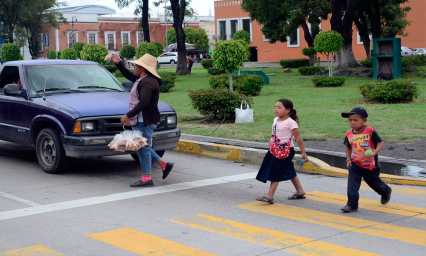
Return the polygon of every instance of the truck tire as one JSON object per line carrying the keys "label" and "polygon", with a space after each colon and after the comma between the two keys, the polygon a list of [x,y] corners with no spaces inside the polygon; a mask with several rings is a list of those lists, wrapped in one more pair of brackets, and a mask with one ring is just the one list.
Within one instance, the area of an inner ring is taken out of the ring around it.
{"label": "truck tire", "polygon": [[[130,155],[132,156],[132,158],[137,162],[139,163],[140,162],[139,159],[138,155],[135,153]],[[156,151],[156,152],[160,157],[164,157],[163,156],[165,152],[165,150],[161,150],[163,151]]]}
{"label": "truck tire", "polygon": [[65,154],[65,150],[64,150],[60,136],[57,130],[53,128],[46,128],[41,130],[37,137],[36,144],[36,151],[38,162],[42,169],[47,173],[52,174],[56,174],[61,172],[65,170],[69,162]]}

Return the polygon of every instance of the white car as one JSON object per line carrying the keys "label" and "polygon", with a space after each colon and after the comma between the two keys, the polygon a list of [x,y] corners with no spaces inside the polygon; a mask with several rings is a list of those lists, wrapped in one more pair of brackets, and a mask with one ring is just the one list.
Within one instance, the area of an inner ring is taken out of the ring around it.
{"label": "white car", "polygon": [[418,48],[416,49],[417,55],[426,55],[426,48]]}
{"label": "white car", "polygon": [[401,55],[402,57],[406,56],[410,56],[415,55],[417,54],[415,50],[414,50],[409,47],[402,46],[401,49]]}
{"label": "white car", "polygon": [[176,52],[168,52],[161,54],[157,59],[160,64],[174,64],[178,62],[178,53]]}

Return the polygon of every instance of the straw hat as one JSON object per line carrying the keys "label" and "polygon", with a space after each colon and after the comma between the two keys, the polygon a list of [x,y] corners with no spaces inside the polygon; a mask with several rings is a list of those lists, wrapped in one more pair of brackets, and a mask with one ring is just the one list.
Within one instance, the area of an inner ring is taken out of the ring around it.
{"label": "straw hat", "polygon": [[137,65],[141,66],[148,70],[151,74],[161,79],[161,78],[157,72],[157,59],[151,55],[150,54],[146,54],[137,60],[133,61],[129,61],[127,62],[133,63]]}

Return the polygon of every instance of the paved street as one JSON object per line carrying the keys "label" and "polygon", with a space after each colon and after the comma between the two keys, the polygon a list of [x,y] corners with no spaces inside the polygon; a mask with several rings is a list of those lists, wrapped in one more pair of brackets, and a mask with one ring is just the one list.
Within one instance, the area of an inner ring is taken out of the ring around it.
{"label": "paved street", "polygon": [[424,255],[426,247],[426,187],[392,185],[393,191],[391,203],[383,207],[379,201],[380,197],[363,183],[360,192],[361,197],[359,213],[342,214],[339,209],[345,204],[346,179],[299,173],[301,183],[308,194],[305,200],[290,201],[285,198],[295,192],[291,182],[282,182],[278,188],[274,205],[269,205],[253,200],[267,192],[268,185],[254,180],[259,166],[170,152],[166,152],[165,159],[175,163],[174,170],[166,180],[161,180],[161,171],[156,164],[152,174],[156,187],[137,189],[128,187],[141,175],[140,166],[129,156],[76,160],[69,172],[58,175],[45,174],[37,164],[35,152],[31,149],[0,141],[0,255],[66,255],[70,256],[127,255],[279,255]]}

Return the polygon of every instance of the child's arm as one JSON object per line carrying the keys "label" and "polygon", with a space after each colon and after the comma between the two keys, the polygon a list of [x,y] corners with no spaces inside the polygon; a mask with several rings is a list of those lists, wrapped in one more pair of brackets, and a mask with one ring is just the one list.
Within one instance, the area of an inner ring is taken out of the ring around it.
{"label": "child's arm", "polygon": [[384,144],[382,140],[381,142],[377,143],[376,149],[373,151],[373,153],[372,157],[376,156],[383,147]]}
{"label": "child's arm", "polygon": [[347,160],[346,161],[347,167],[351,166],[352,159],[351,161],[352,148],[351,147],[347,147],[346,145],[346,156]]}
{"label": "child's arm", "polygon": [[299,132],[298,128],[294,128],[296,129],[291,130],[300,149],[302,153],[302,159],[306,160],[305,161],[305,162],[309,162],[308,158],[306,154],[303,142]]}

